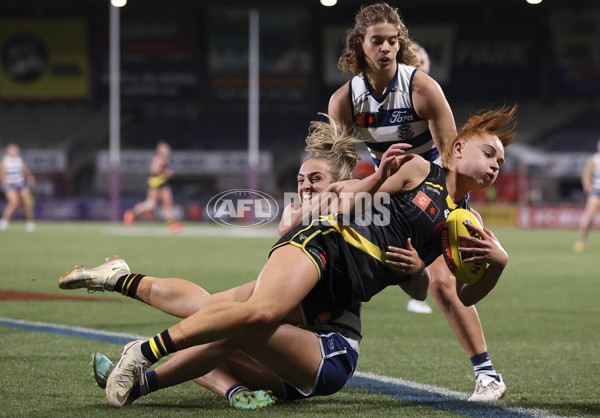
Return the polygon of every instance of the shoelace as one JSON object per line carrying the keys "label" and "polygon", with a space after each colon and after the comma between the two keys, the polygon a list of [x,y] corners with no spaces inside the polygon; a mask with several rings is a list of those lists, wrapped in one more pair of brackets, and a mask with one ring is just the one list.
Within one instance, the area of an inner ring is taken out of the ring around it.
{"label": "shoelace", "polygon": [[499,389],[499,385],[497,381],[496,382],[495,380],[491,382],[487,385],[490,387],[494,390],[498,390]]}
{"label": "shoelace", "polygon": [[138,378],[142,375],[144,370],[144,366],[140,363],[135,360],[131,360],[133,361],[127,367],[122,369],[120,374],[116,383],[123,388],[127,388],[129,382],[135,382],[136,374]]}
{"label": "shoelace", "polygon": [[480,381],[482,380],[478,381],[476,387],[475,392],[478,393],[484,392],[488,387],[492,389],[493,390],[498,390],[499,386],[498,382],[495,379],[491,381],[486,385],[482,385],[484,384]]}

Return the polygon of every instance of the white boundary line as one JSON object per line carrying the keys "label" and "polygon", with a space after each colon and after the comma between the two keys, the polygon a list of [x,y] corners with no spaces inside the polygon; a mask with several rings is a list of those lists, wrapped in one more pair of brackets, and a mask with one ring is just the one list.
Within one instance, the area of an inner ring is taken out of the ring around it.
{"label": "white boundary line", "polygon": [[[466,401],[469,394],[435,386],[423,384],[403,379],[379,375],[373,373],[357,371],[348,384],[350,386],[427,406],[463,415],[477,417],[489,416],[498,417],[535,417],[552,418],[559,417],[541,409],[504,406],[497,403],[479,403]],[[112,332],[88,328],[0,317],[0,326],[81,338],[122,345],[132,340],[147,339],[148,337],[132,334]]]}
{"label": "white boundary line", "polygon": [[168,228],[166,224],[163,226],[133,226],[129,227],[119,226],[111,226],[105,227],[101,230],[105,235],[118,236],[131,236],[135,237],[144,236],[158,236],[162,237],[167,236],[178,237],[182,236],[187,237],[214,237],[221,238],[225,237],[246,238],[269,238],[275,241],[280,238],[275,227],[247,228],[249,229],[235,228],[229,228],[217,225],[185,225],[182,230],[174,234],[169,232]]}
{"label": "white boundary line", "polygon": [[[373,373],[357,371],[354,376],[367,380],[356,385],[351,380],[349,385],[376,392],[375,382],[384,384],[387,395],[403,400],[410,401],[469,416],[491,416],[495,417],[508,416],[555,418],[561,417],[544,410],[532,408],[505,406],[500,403],[492,403],[470,402],[466,400],[471,394],[451,390],[446,388],[423,384],[403,379],[379,375]],[[396,391],[397,395],[390,394],[391,391]]]}

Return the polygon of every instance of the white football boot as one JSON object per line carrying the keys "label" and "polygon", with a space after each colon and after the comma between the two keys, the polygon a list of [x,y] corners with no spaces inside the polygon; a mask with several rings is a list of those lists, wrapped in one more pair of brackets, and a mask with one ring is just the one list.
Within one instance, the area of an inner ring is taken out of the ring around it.
{"label": "white football boot", "polygon": [[499,383],[495,378],[481,373],[477,378],[475,391],[468,399],[468,401],[481,401],[485,402],[498,400],[503,398],[506,394],[507,390],[506,386],[502,379],[501,375],[497,374],[500,380]]}
{"label": "white football boot", "polygon": [[121,258],[115,258],[113,259],[106,259],[105,263],[95,268],[87,269],[79,265],[72,270],[68,272],[59,279],[58,286],[62,289],[71,289],[86,288],[90,290],[94,290],[105,291],[103,290],[113,291],[117,281],[122,276],[130,273],[129,265]]}
{"label": "white football boot", "polygon": [[144,357],[141,351],[141,346],[144,340],[136,340],[125,345],[121,358],[107,379],[105,393],[107,401],[111,407],[119,408],[127,403],[131,390],[137,385],[147,369],[151,366],[151,362]]}
{"label": "white football boot", "polygon": [[410,299],[407,305],[407,311],[410,312],[424,314],[431,314],[432,312],[432,308],[425,301],[421,301],[414,299]]}

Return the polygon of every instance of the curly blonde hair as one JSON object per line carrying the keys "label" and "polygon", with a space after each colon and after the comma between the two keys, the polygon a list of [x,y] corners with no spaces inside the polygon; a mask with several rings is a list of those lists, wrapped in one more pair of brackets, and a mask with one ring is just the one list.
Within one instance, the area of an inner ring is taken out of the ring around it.
{"label": "curly blonde hair", "polygon": [[345,42],[345,48],[338,62],[338,68],[345,73],[356,75],[364,72],[367,66],[362,46],[368,27],[380,23],[389,23],[397,26],[398,32],[399,51],[396,56],[397,62],[418,67],[419,61],[415,54],[409,47],[411,43],[407,29],[401,18],[397,9],[390,6],[386,3],[383,2],[364,7],[362,7],[355,17],[355,26],[347,32]]}
{"label": "curly blonde hair", "polygon": [[516,118],[517,104],[511,107],[505,106],[498,109],[486,111],[481,111],[470,117],[468,121],[461,127],[456,137],[445,139],[441,154],[443,166],[447,167],[452,160],[454,144],[459,141],[467,141],[476,137],[481,137],[485,135],[494,135],[499,139],[504,147],[506,147],[513,142],[516,135],[515,131],[516,125]]}
{"label": "curly blonde hair", "polygon": [[320,121],[311,121],[305,149],[308,153],[306,160],[311,159],[320,159],[328,161],[329,170],[334,182],[351,179],[354,168],[359,157],[356,151],[356,144],[362,141],[351,135],[347,134],[342,125],[337,122],[325,114],[319,113],[328,119],[328,122]]}

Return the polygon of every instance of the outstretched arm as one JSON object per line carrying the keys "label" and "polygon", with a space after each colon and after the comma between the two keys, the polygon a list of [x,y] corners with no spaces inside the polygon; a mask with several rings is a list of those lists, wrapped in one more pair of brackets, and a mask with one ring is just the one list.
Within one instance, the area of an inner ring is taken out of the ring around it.
{"label": "outstretched arm", "polygon": [[345,180],[330,184],[325,190],[315,195],[310,200],[297,201],[293,201],[284,208],[280,222],[278,226],[278,232],[281,237],[289,231],[299,225],[309,225],[310,221],[321,215],[324,216],[332,212],[336,212],[339,210],[338,195],[345,186],[352,183],[358,182],[358,180]]}
{"label": "outstretched arm", "polygon": [[[354,212],[356,198],[365,193],[372,196],[379,191],[383,191],[392,194],[399,192],[411,177],[409,170],[400,170],[404,165],[408,163],[416,157],[414,154],[403,155],[405,149],[410,148],[410,144],[399,143],[391,146],[388,149],[382,156],[379,168],[376,172],[359,181],[346,184],[340,191],[340,198],[345,200],[341,212],[349,210]],[[381,187],[385,184],[385,190]]]}

